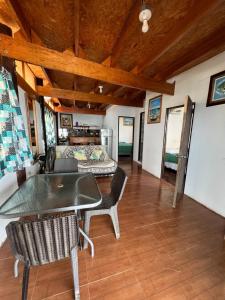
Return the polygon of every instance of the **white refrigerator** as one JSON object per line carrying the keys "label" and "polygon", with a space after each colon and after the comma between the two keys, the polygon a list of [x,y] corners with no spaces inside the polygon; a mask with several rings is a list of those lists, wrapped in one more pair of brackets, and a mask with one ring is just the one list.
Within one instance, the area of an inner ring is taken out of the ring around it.
{"label": "white refrigerator", "polygon": [[112,129],[101,129],[101,145],[105,146],[106,151],[110,157],[111,159],[112,155],[112,137],[113,133]]}

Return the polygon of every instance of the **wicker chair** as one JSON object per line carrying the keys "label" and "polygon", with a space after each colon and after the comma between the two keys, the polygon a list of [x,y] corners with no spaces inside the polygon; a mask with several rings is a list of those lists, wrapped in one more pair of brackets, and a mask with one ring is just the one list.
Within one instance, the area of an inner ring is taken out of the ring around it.
{"label": "wicker chair", "polygon": [[72,264],[75,298],[76,300],[80,299],[78,268],[78,258],[77,253],[79,237],[79,229],[76,215],[72,214],[73,215],[61,216],[62,217],[53,216],[46,219],[39,219],[35,221],[17,221],[9,223],[6,228],[7,235],[13,252],[16,258],[24,263],[23,283],[22,292],[22,300],[26,300],[27,298],[30,266],[38,266],[54,262],[65,258],[71,256],[72,260]]}
{"label": "wicker chair", "polygon": [[[102,201],[100,205],[92,209],[89,209],[85,211],[84,219],[84,231],[86,235],[89,235],[90,224],[90,220],[92,216],[101,215],[107,214],[110,215],[113,225],[116,237],[118,240],[120,237],[120,232],[118,216],[117,206],[123,195],[123,194],[126,184],[128,178],[124,170],[119,167],[117,167],[116,171],[113,177],[111,184],[111,190],[110,194],[102,195]],[[88,244],[87,240],[84,240],[84,249],[88,248]]]}
{"label": "wicker chair", "polygon": [[54,173],[67,173],[78,172],[78,160],[74,158],[59,158],[61,159],[56,159],[54,162]]}

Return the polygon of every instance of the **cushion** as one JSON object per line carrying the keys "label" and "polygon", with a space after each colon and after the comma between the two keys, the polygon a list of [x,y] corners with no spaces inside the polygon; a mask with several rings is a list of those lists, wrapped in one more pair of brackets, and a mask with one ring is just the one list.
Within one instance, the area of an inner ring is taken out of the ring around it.
{"label": "cushion", "polygon": [[58,159],[62,158],[62,153],[60,151],[56,151],[56,159]]}
{"label": "cushion", "polygon": [[90,157],[91,160],[102,160],[105,158],[101,156],[103,156],[103,152],[102,149],[94,149],[91,154]]}
{"label": "cushion", "polygon": [[86,162],[87,158],[87,157],[84,149],[78,149],[74,151],[74,158],[75,158],[80,161],[84,161],[85,160]]}

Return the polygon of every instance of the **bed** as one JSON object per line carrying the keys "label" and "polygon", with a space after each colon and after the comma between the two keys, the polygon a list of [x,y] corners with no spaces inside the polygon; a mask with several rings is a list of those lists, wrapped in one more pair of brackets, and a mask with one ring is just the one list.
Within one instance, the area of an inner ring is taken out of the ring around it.
{"label": "bed", "polygon": [[133,146],[133,144],[132,143],[120,142],[119,143],[118,155],[121,156],[132,156]]}
{"label": "bed", "polygon": [[178,158],[178,154],[179,152],[175,150],[167,150],[165,156],[165,164],[164,162],[165,167],[173,170],[177,171]]}

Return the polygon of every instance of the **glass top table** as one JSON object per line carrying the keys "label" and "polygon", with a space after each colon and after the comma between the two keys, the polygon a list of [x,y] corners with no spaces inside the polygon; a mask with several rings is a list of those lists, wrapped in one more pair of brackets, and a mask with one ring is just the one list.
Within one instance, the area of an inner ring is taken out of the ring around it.
{"label": "glass top table", "polygon": [[19,189],[0,206],[0,218],[12,218],[33,215],[48,213],[69,211],[94,207],[100,204],[102,200],[101,194],[94,176],[90,173],[83,174],[79,173],[62,173],[58,174],[41,174],[33,176],[23,183]]}

